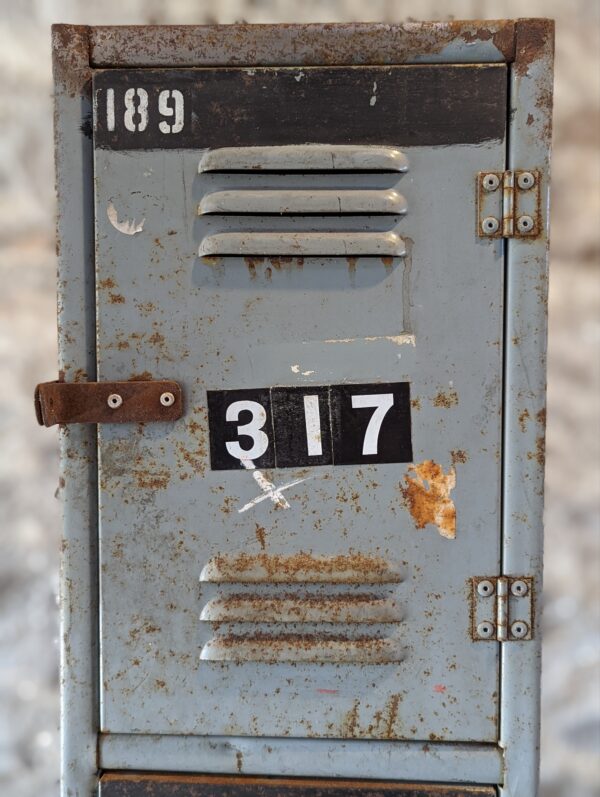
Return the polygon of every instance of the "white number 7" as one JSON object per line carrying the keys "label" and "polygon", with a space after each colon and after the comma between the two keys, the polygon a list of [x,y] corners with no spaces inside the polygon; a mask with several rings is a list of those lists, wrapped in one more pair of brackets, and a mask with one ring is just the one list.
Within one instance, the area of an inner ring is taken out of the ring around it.
{"label": "white number 7", "polygon": [[392,393],[386,394],[352,395],[352,408],[368,408],[373,407],[375,410],[368,423],[363,443],[362,455],[376,455],[378,452],[378,443],[379,433],[385,416],[394,403],[394,397]]}

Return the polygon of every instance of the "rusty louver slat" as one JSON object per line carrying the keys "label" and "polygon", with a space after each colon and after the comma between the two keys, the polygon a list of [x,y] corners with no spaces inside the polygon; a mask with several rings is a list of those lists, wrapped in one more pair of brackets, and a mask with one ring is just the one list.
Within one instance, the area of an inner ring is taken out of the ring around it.
{"label": "rusty louver slat", "polygon": [[[398,634],[403,613],[394,590],[402,580],[400,567],[395,563],[367,555],[316,556],[300,553],[292,556],[247,555],[214,557],[203,569],[199,580],[205,584],[220,584],[220,592],[206,603],[200,616],[201,622],[215,625],[215,633],[203,646],[200,657],[203,662],[237,662],[332,664],[381,664],[398,663],[404,659],[404,646]],[[253,585],[253,592],[239,591],[244,585]],[[363,589],[359,594],[355,590],[356,585],[362,585]],[[292,584],[299,586],[293,591],[289,590]],[[232,584],[235,592],[227,591]]]}

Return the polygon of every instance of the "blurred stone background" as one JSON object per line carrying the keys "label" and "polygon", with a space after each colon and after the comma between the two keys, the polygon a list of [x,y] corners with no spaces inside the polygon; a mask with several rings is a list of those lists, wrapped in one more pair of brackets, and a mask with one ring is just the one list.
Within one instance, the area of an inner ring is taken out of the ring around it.
{"label": "blurred stone background", "polygon": [[55,21],[92,24],[325,21],[487,18],[549,16],[557,20],[557,43],[553,185],[554,190],[550,308],[543,704],[542,797],[589,797],[600,794],[600,530],[599,525],[600,449],[600,0],[240,0],[0,0],[0,385],[0,591],[0,794],[7,797],[55,797],[58,793],[58,748],[57,593],[60,507],[54,496],[58,475],[56,432],[37,428],[31,403],[34,383],[56,377],[54,217],[51,78],[49,25]]}

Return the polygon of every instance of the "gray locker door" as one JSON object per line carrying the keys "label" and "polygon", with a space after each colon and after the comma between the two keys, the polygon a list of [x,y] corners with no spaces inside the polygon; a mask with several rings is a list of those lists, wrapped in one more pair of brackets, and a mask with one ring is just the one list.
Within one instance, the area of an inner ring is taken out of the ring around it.
{"label": "gray locker door", "polygon": [[185,390],[185,415],[178,423],[99,426],[101,603],[101,730],[116,733],[285,736],[493,742],[498,736],[499,644],[470,640],[469,579],[499,574],[504,257],[502,240],[477,237],[475,175],[505,169],[506,67],[473,65],[294,69],[108,70],[95,74],[95,168],[98,380],[175,378]]}

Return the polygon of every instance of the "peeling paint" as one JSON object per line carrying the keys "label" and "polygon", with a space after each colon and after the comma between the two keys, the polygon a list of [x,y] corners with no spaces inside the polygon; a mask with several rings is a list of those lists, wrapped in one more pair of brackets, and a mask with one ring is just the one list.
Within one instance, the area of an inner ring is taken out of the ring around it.
{"label": "peeling paint", "polygon": [[109,201],[107,208],[107,217],[114,228],[120,232],[127,235],[134,235],[143,231],[145,221],[145,217],[137,224],[135,219],[125,219],[119,222],[118,217],[118,213],[112,201]]}
{"label": "peeling paint", "polygon": [[446,475],[441,466],[431,460],[427,460],[422,463],[412,465],[404,478],[405,485],[399,485],[406,505],[412,516],[417,529],[423,529],[429,524],[436,526],[440,534],[447,539],[454,539],[456,535],[456,511],[454,503],[450,497],[450,493],[456,484],[456,472],[454,467],[450,468]]}
{"label": "peeling paint", "polygon": [[331,344],[347,344],[352,343],[388,341],[398,346],[407,345],[416,346],[416,339],[414,334],[403,334],[392,336],[371,336],[360,338],[325,339],[322,343]]}

